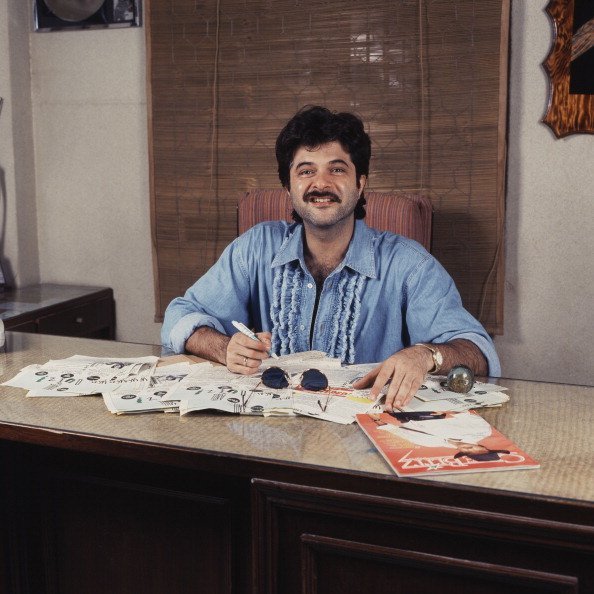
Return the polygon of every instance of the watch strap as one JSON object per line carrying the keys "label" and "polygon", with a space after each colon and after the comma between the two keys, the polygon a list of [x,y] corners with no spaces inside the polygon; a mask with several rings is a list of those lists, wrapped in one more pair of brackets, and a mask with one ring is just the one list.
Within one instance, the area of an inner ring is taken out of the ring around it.
{"label": "watch strap", "polygon": [[438,347],[432,344],[424,343],[417,343],[413,346],[421,346],[427,349],[431,352],[433,361],[433,366],[428,372],[429,374],[433,374],[437,372],[440,368],[443,363],[443,356],[440,351]]}

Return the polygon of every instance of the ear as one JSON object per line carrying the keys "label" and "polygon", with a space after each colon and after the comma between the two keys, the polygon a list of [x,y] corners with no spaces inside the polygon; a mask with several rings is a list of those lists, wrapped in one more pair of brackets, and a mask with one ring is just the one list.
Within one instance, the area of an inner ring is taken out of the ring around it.
{"label": "ear", "polygon": [[359,197],[360,197],[364,190],[366,185],[367,180],[367,176],[365,175],[361,175],[359,179]]}

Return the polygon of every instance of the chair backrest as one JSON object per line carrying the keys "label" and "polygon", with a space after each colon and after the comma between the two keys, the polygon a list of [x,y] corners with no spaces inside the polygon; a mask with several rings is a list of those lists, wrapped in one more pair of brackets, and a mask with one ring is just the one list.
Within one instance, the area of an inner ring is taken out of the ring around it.
{"label": "chair backrest", "polygon": [[[371,227],[396,233],[418,241],[428,250],[430,250],[432,217],[432,208],[430,200],[425,195],[402,191],[396,191],[387,193],[381,192],[365,191],[365,197],[367,202],[365,222]],[[292,208],[290,199],[286,191],[282,188],[276,189],[256,189],[246,192],[241,198],[238,205],[238,229],[239,235],[259,222],[281,220],[291,221]]]}

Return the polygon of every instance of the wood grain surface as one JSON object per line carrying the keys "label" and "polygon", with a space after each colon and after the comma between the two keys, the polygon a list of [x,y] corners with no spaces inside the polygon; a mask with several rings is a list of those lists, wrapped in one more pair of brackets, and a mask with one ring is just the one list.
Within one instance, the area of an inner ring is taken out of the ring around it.
{"label": "wood grain surface", "polygon": [[543,118],[542,122],[549,126],[558,138],[577,133],[594,133],[594,94],[578,94],[570,93],[570,64],[572,59],[573,35],[573,16],[574,0],[552,0],[548,5],[546,10],[552,21],[554,29],[554,40],[551,50],[543,64],[549,78],[549,94],[547,110]]}

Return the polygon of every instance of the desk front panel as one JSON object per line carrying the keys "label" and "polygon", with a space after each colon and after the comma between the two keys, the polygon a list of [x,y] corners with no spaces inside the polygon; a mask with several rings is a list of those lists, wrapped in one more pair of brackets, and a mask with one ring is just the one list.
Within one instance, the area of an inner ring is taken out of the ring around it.
{"label": "desk front panel", "polygon": [[527,502],[508,497],[494,499],[487,493],[405,481],[380,485],[366,477],[329,477],[250,465],[250,476],[231,476],[222,458],[216,471],[173,466],[0,440],[0,470],[4,479],[3,509],[7,510],[2,535],[7,561],[4,592],[12,594],[98,594],[106,592],[180,593],[336,594],[413,592],[417,593],[594,592],[594,510],[574,510],[573,522],[560,521],[555,507],[532,510]]}
{"label": "desk front panel", "polygon": [[[511,502],[506,511],[490,511],[488,502],[475,493],[459,492],[459,504],[447,505],[420,501],[413,497],[387,497],[256,479],[254,483],[253,531],[257,592],[272,594],[332,594],[338,592],[345,594],[411,592],[418,594],[451,593],[514,594],[594,592],[594,527],[537,519],[529,515],[521,515]],[[468,497],[473,497],[475,508],[466,507]]]}
{"label": "desk front panel", "polygon": [[226,477],[179,471],[178,469],[60,450],[0,441],[1,471],[12,485],[4,501],[11,514],[3,528],[3,543],[10,534],[8,557],[10,567],[3,592],[14,594],[99,594],[111,593],[180,594],[195,592],[222,594],[250,591],[249,482]]}

